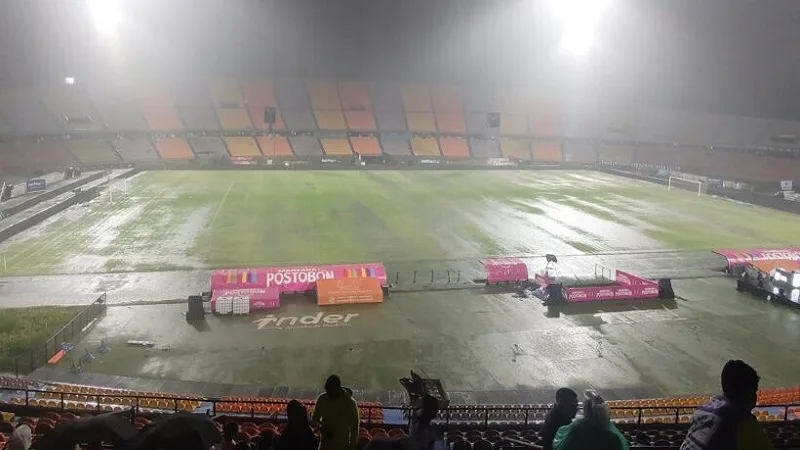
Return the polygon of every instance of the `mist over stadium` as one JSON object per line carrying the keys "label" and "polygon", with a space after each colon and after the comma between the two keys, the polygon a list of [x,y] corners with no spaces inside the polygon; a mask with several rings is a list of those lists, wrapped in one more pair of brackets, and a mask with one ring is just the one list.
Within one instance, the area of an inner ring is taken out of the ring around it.
{"label": "mist over stadium", "polygon": [[[800,92],[797,43],[800,5],[776,0],[498,0],[228,0],[7,0],[0,5],[0,449],[20,441],[18,428],[31,428],[30,448],[56,448],[69,423],[120,419],[134,427],[113,436],[73,439],[85,447],[166,448],[159,430],[184,420],[210,429],[213,442],[259,447],[289,448],[290,400],[299,399],[322,450],[340,448],[330,432],[330,398],[354,401],[354,427],[346,438],[348,449],[372,450],[388,442],[452,450],[573,449],[582,425],[596,426],[622,448],[717,448],[697,442],[703,411],[725,422],[729,402],[762,447],[800,449],[800,219]],[[560,387],[581,393],[577,420]],[[728,376],[754,392],[737,396],[725,387]],[[436,436],[428,446],[419,444],[420,422]],[[569,414],[562,430],[551,421]]]}

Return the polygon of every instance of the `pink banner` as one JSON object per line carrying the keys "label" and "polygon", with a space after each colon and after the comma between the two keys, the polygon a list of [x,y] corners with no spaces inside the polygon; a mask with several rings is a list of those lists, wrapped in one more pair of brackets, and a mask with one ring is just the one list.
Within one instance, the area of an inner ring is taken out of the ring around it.
{"label": "pink banner", "polygon": [[714,252],[726,258],[729,268],[744,265],[752,261],[777,260],[787,260],[800,261],[800,247],[790,247],[792,248],[774,249],[725,249],[715,250]]}
{"label": "pink banner", "polygon": [[642,278],[633,274],[617,270],[615,276],[616,284],[620,285],[641,287],[643,288],[642,293],[646,295],[650,295],[654,294],[658,296],[659,288],[658,282]]}
{"label": "pink banner", "polygon": [[658,288],[653,293],[652,288],[643,286],[629,286],[611,285],[609,286],[593,286],[571,287],[565,288],[565,299],[569,302],[589,302],[619,300],[644,299],[658,298]]}
{"label": "pink banner", "polygon": [[500,259],[485,259],[481,261],[486,270],[488,283],[513,282],[528,281],[528,272],[526,264],[520,258],[502,258]]}
{"label": "pink banner", "polygon": [[358,264],[299,266],[261,268],[249,269],[223,269],[213,271],[211,277],[211,289],[234,289],[241,288],[274,287],[279,289],[281,293],[296,293],[314,291],[318,279],[371,277],[380,279],[382,285],[387,285],[387,276],[385,268],[382,263],[364,263]]}
{"label": "pink banner", "polygon": [[249,300],[249,307],[251,311],[256,310],[276,309],[280,307],[280,289],[274,288],[258,288],[236,289],[218,289],[213,291],[211,301],[211,310],[216,312],[216,304],[219,299],[224,298],[243,298]]}

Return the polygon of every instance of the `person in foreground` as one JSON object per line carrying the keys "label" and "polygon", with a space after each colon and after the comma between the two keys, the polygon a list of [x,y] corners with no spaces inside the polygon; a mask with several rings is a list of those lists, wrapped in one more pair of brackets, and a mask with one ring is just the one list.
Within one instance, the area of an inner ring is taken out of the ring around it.
{"label": "person in foreground", "polygon": [[759,376],[753,368],[741,360],[730,360],[724,365],[721,375],[722,394],[714,397],[708,402],[697,409],[693,415],[690,427],[686,437],[680,448],[682,450],[715,450],[719,449],[744,450],[769,450],[773,448],[771,443],[751,411],[756,406]]}
{"label": "person in foreground", "polygon": [[277,450],[316,450],[318,446],[318,441],[312,430],[309,422],[308,413],[303,404],[296,400],[293,400],[288,403],[286,410],[287,414],[287,424],[281,435],[281,438],[277,446]]}
{"label": "person in foreground", "polygon": [[313,424],[317,427],[320,433],[320,450],[355,450],[358,442],[359,412],[355,401],[351,396],[342,386],[340,378],[336,375],[330,375],[326,381],[325,386],[325,392],[318,397],[312,419]]}
{"label": "person in foreground", "polygon": [[541,445],[544,450],[552,450],[553,441],[557,432],[560,427],[570,424],[575,417],[578,410],[578,400],[577,395],[572,389],[566,388],[561,388],[556,391],[556,402],[546,416],[542,427],[539,431]]}
{"label": "person in foreground", "polygon": [[377,438],[371,441],[363,450],[436,450],[445,447],[441,434],[431,423],[437,417],[439,404],[437,399],[429,394],[420,399],[421,403],[416,406],[420,408],[411,412],[411,423],[409,429],[409,436],[389,438]]}
{"label": "person in foreground", "polygon": [[557,432],[553,442],[553,450],[629,450],[629,443],[623,435],[610,420],[608,407],[601,397],[591,392],[587,392],[583,410],[583,417],[573,422],[569,425],[563,426]]}

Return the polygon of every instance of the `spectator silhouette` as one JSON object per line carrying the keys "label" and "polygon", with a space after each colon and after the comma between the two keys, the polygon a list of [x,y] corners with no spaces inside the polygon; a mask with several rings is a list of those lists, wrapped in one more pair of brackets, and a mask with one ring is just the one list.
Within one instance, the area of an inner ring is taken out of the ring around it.
{"label": "spectator silhouette", "polygon": [[378,438],[372,440],[363,450],[435,450],[436,444],[440,439],[440,435],[431,423],[438,414],[438,400],[430,395],[426,395],[416,401],[421,402],[421,407],[411,412],[411,421],[408,437]]}
{"label": "spectator silhouette", "polygon": [[259,450],[272,450],[276,447],[276,443],[275,436],[273,433],[273,431],[268,429],[261,432],[259,436],[257,448]]}
{"label": "spectator silhouette", "polygon": [[[318,441],[312,430],[311,426],[309,422],[308,413],[304,405],[297,400],[293,400],[288,403],[286,410],[288,422],[281,435],[281,438],[276,446],[277,450],[316,450],[318,446]],[[261,444],[258,449],[262,450]]]}
{"label": "spectator silhouette", "polygon": [[576,420],[569,425],[561,427],[556,434],[553,444],[553,450],[629,450],[629,445],[626,439],[610,421],[608,408],[602,398],[591,392],[587,392],[587,397],[583,409],[583,418]]}
{"label": "spectator silhouette", "polygon": [[774,448],[751,411],[756,406],[758,386],[760,379],[757,373],[751,366],[740,360],[730,360],[724,366],[721,373],[722,394],[714,397],[695,411],[687,436],[681,446],[681,450],[705,450],[730,449],[765,450]]}
{"label": "spectator silhouette", "polygon": [[556,391],[556,402],[546,416],[542,427],[539,431],[540,441],[544,450],[552,450],[553,441],[557,432],[560,427],[570,424],[575,417],[578,410],[578,400],[577,395],[572,389],[566,388],[561,388]]}
{"label": "spectator silhouette", "polygon": [[320,450],[355,450],[357,445],[359,421],[358,407],[349,392],[342,387],[340,378],[336,375],[330,375],[326,381],[325,386],[325,392],[318,397],[314,411],[312,421],[318,428],[320,432]]}
{"label": "spectator silhouette", "polygon": [[7,448],[9,450],[27,450],[31,447],[32,441],[32,429],[27,425],[24,424],[17,427],[13,432],[10,437]]}
{"label": "spectator silhouette", "polygon": [[236,450],[236,446],[235,437],[239,431],[239,427],[238,423],[232,421],[226,423],[223,427],[223,437],[222,450]]}

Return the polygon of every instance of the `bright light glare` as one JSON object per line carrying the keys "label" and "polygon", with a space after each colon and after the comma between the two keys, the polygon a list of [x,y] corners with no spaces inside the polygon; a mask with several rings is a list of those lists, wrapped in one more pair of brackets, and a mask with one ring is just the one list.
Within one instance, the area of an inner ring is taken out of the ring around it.
{"label": "bright light glare", "polygon": [[604,12],[608,5],[608,0],[552,0],[551,4],[554,13],[563,25],[563,32],[561,42],[562,50],[578,57],[586,55],[594,45],[596,30]]}
{"label": "bright light glare", "polygon": [[70,85],[74,85],[75,83],[75,78],[73,77],[65,77],[64,82],[65,84]]}
{"label": "bright light glare", "polygon": [[121,13],[115,0],[90,0],[89,4],[91,12],[96,28],[101,35],[108,36],[113,35],[116,31],[121,20]]}

